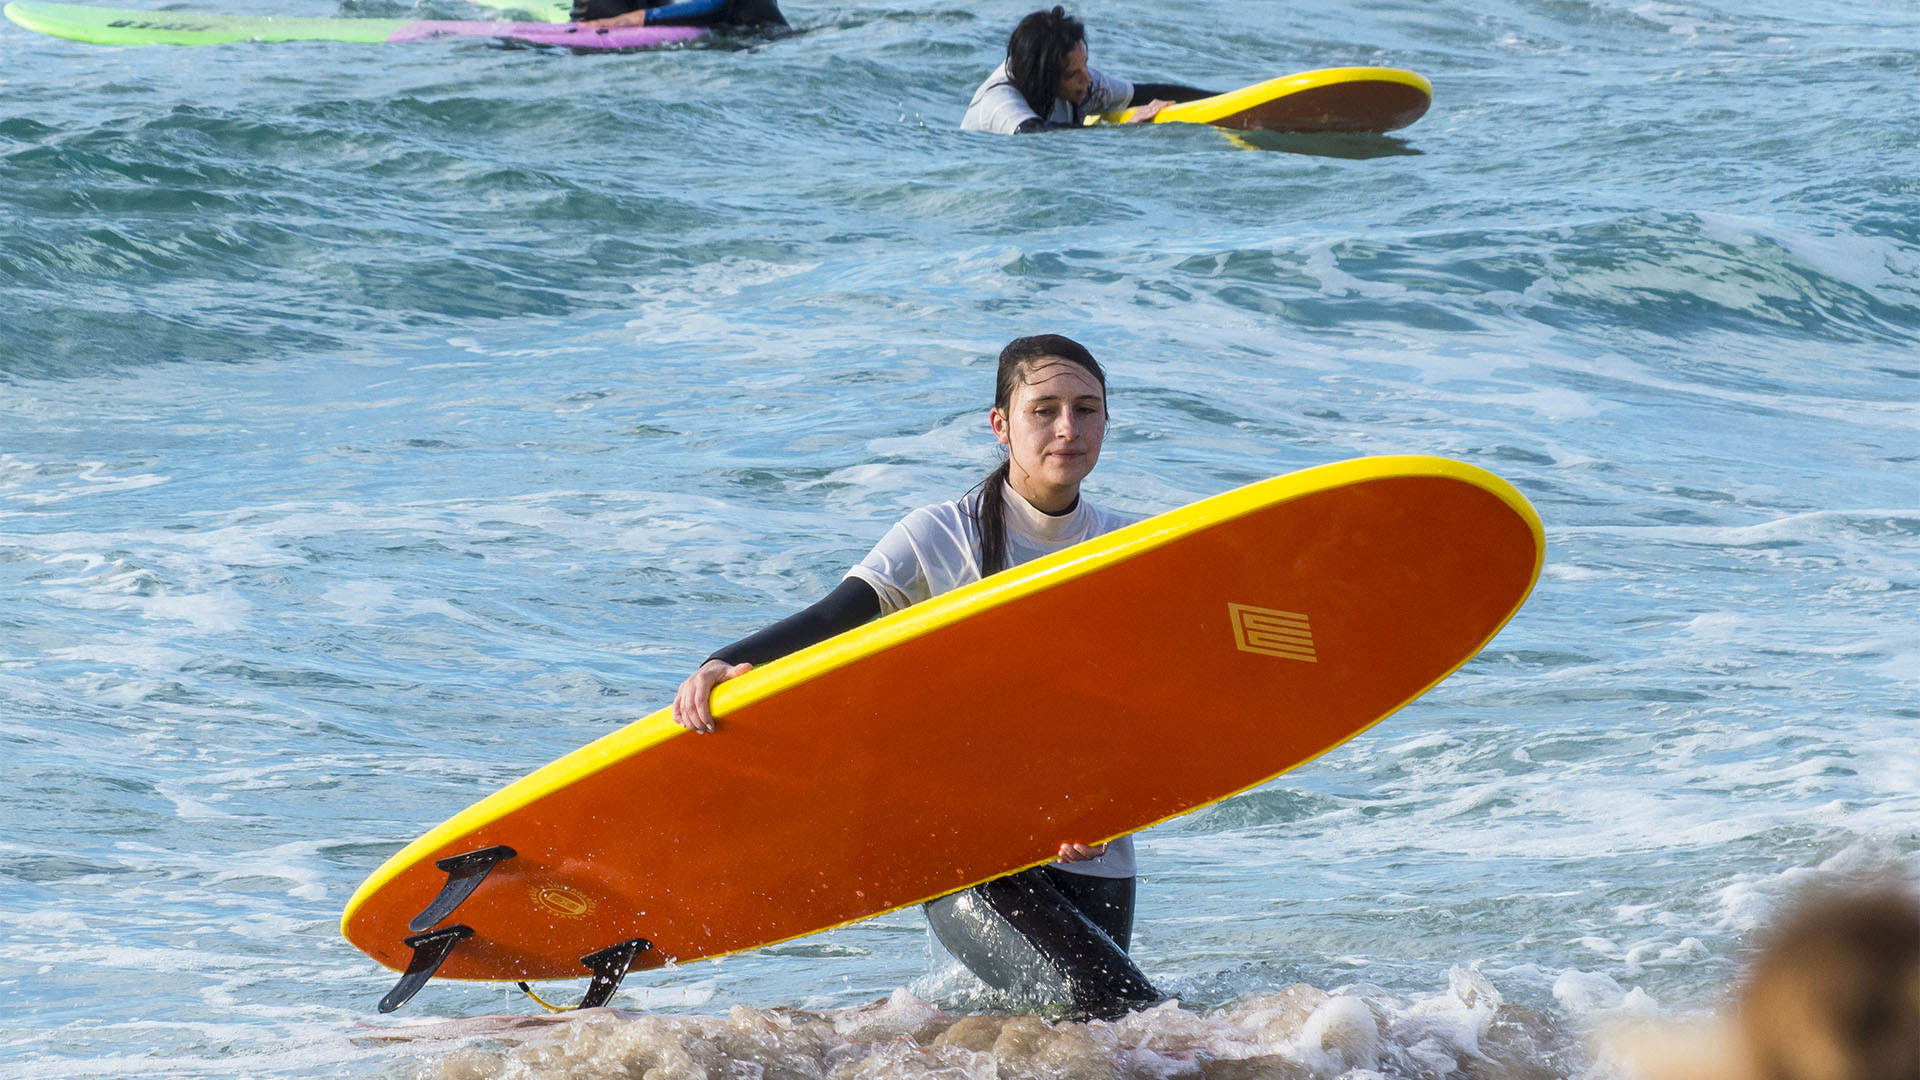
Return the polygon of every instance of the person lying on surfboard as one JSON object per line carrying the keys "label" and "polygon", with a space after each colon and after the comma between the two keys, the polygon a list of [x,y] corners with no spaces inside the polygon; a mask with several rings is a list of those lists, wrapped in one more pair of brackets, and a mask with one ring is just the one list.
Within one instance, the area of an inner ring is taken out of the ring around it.
{"label": "person lying on surfboard", "polygon": [[[1098,461],[1108,416],[1104,372],[1086,347],[1064,336],[1048,334],[1015,339],[1000,353],[989,427],[1008,457],[962,499],[920,508],[901,520],[828,596],[801,612],[715,652],[677,690],[672,713],[675,724],[699,734],[722,730],[708,704],[714,687],[767,662],[1002,570],[1125,526],[1139,518],[1096,507],[1080,496],[1080,485]],[[1080,1013],[1109,1019],[1163,998],[1127,957],[1135,893],[1135,857],[1131,836],[1102,845],[1062,843],[1056,860],[925,904],[929,921],[946,948],[987,984],[1018,996],[1065,994]]]}
{"label": "person lying on surfboard", "polygon": [[600,28],[636,26],[691,26],[784,27],[788,25],[774,0],[582,0],[573,0],[570,18],[573,22]]}
{"label": "person lying on surfboard", "polygon": [[1005,60],[975,92],[961,124],[963,130],[1016,134],[1081,127],[1086,116],[1137,106],[1128,122],[1147,122],[1169,104],[1213,96],[1215,92],[1174,84],[1127,82],[1089,67],[1084,24],[1058,7],[1029,14],[1019,22],[1009,38]]}

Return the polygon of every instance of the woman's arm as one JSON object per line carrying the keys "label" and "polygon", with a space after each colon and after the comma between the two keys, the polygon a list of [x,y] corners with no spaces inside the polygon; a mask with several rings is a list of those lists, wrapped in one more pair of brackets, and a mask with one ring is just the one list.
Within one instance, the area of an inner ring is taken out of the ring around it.
{"label": "woman's arm", "polygon": [[751,669],[755,664],[767,662],[837,635],[872,620],[882,612],[879,596],[871,585],[857,577],[847,577],[823,599],[805,609],[717,651],[679,686],[673,706],[673,722],[694,732],[711,733],[716,727],[710,708],[712,688]]}
{"label": "woman's arm", "polygon": [[846,577],[827,596],[807,608],[749,636],[715,651],[711,657],[732,664],[759,664],[781,657],[864,624],[881,614],[880,600],[872,585],[857,577]]}
{"label": "woman's arm", "polygon": [[[1124,107],[1139,110],[1128,122],[1137,123],[1150,121],[1167,104],[1179,103],[1215,96],[1215,92],[1179,84],[1163,83],[1132,83],[1132,97]],[[1044,131],[1071,129],[1080,125],[1047,122],[1036,116],[1031,116],[1018,125],[1014,133],[1023,134]]]}

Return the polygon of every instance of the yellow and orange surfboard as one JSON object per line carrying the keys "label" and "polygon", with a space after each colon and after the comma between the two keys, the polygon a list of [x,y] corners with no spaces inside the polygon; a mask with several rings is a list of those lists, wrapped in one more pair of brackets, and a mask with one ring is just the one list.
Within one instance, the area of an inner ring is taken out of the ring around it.
{"label": "yellow and orange surfboard", "polygon": [[1093,842],[1126,834],[1255,786],[1335,748],[1410,702],[1476,654],[1518,609],[1537,579],[1543,548],[1540,520],[1517,489],[1478,467],[1433,457],[1375,457],[1321,467],[1253,484],[1147,520],[868,624],[721,685],[713,697],[718,733],[685,734],[662,708],[490,795],[400,850],[361,885],[342,916],[345,937],[384,965],[457,979],[529,980],[607,975],[746,950],[864,919],[1049,860],[1063,841]]}
{"label": "yellow and orange surfboard", "polygon": [[[1152,121],[1198,123],[1240,130],[1263,130],[1286,133],[1380,133],[1406,127],[1424,115],[1431,105],[1432,87],[1428,79],[1412,71],[1381,67],[1342,67],[1294,73],[1214,96],[1164,107]],[[1086,124],[1127,123],[1136,110],[1124,109],[1088,117]]]}

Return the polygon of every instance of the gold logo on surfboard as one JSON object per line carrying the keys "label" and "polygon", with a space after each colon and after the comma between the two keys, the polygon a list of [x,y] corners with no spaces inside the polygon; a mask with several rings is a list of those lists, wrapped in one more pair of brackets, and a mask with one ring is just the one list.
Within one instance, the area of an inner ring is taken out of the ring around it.
{"label": "gold logo on surfboard", "polygon": [[1243,651],[1311,663],[1317,662],[1308,616],[1300,613],[1229,603],[1228,608],[1234,631],[1236,647]]}
{"label": "gold logo on surfboard", "polygon": [[592,913],[595,905],[592,898],[573,889],[550,885],[533,885],[528,891],[535,904],[553,914],[570,919],[583,918]]}

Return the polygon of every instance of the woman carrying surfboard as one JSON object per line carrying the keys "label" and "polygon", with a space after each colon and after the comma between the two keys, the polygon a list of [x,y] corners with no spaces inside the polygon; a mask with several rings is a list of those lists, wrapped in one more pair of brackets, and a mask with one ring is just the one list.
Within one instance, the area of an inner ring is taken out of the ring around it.
{"label": "woman carrying surfboard", "polygon": [[[919,508],[897,524],[827,597],[805,610],[716,652],[679,686],[673,706],[673,721],[692,732],[711,733],[719,728],[708,704],[715,686],[770,661],[931,597],[1129,524],[1137,518],[1096,507],[1080,496],[1080,485],[1098,461],[1108,417],[1104,371],[1088,350],[1068,337],[1048,334],[1015,339],[1000,354],[989,426],[1008,458],[960,500]],[[1135,861],[1131,836],[1102,845],[1062,842],[1057,861],[927,903],[929,921],[947,949],[991,986],[1024,996],[1063,992],[1085,1014],[1110,1018],[1161,998],[1127,957],[1134,903]]]}
{"label": "woman carrying surfboard", "polygon": [[1026,15],[1010,35],[1005,59],[976,91],[961,124],[963,130],[1016,134],[1081,127],[1085,117],[1134,106],[1136,110],[1127,122],[1146,122],[1167,105],[1212,96],[1213,92],[1175,84],[1130,83],[1089,67],[1084,25],[1058,6]]}

